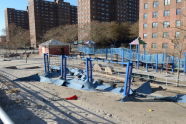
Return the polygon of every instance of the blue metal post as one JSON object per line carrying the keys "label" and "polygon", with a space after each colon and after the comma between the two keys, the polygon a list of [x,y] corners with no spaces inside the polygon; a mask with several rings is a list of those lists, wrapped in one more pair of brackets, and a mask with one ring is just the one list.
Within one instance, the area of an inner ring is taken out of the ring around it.
{"label": "blue metal post", "polygon": [[186,51],[184,54],[184,72],[186,75]]}
{"label": "blue metal post", "polygon": [[160,70],[163,70],[165,62],[165,53],[163,53],[163,58],[162,65],[162,69]]}
{"label": "blue metal post", "polygon": [[146,63],[146,70],[148,73],[148,63]]}
{"label": "blue metal post", "polygon": [[93,81],[92,70],[92,62],[91,58],[86,58],[86,79],[88,82],[92,82]]}
{"label": "blue metal post", "polygon": [[46,54],[45,53],[43,54],[44,60],[44,71],[45,77],[47,75],[47,71],[46,66],[47,68],[46,63]]}
{"label": "blue metal post", "polygon": [[124,49],[122,49],[122,63],[124,63]]}
{"label": "blue metal post", "polygon": [[124,85],[124,94],[123,92],[124,100],[123,98],[124,102],[130,94],[131,80],[132,72],[133,64],[129,62],[128,61],[126,68],[126,73]]}
{"label": "blue metal post", "polygon": [[131,44],[129,44],[130,46],[130,51],[132,49],[131,46]]}
{"label": "blue metal post", "polygon": [[158,72],[158,54],[156,54],[156,72]]}
{"label": "blue metal post", "polygon": [[139,69],[139,65],[140,53],[140,47],[141,46],[137,45],[137,69]]}
{"label": "blue metal post", "polygon": [[174,66],[174,61],[175,57],[173,55],[172,57],[172,72],[174,72],[175,64]]}
{"label": "blue metal post", "polygon": [[46,53],[44,53],[44,73],[46,77],[49,73],[49,67],[48,54]]}
{"label": "blue metal post", "polygon": [[47,71],[49,75],[49,54],[47,54],[46,57],[47,67]]}
{"label": "blue metal post", "polygon": [[62,55],[61,58],[61,79],[66,80],[66,76],[67,74],[66,70],[67,68],[67,59],[65,55]]}
{"label": "blue metal post", "polygon": [[106,48],[106,61],[108,58],[108,48]]}

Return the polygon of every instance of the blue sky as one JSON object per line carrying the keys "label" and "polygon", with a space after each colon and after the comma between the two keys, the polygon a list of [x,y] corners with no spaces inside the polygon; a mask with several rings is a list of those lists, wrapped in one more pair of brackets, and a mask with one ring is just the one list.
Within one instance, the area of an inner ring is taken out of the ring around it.
{"label": "blue sky", "polygon": [[[26,10],[26,5],[27,7],[28,3],[27,1],[29,0],[0,0],[0,35],[2,35],[2,29],[6,28],[5,27],[5,23],[4,12],[5,8],[14,8],[20,10]],[[69,2],[73,5],[77,5],[76,0],[64,0],[65,2]],[[46,0],[49,1],[55,1],[53,0]]]}

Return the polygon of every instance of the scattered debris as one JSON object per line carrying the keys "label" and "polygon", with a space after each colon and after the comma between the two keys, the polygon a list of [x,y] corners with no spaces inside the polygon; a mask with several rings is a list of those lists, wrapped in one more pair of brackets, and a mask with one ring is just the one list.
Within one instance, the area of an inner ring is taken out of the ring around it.
{"label": "scattered debris", "polygon": [[70,97],[65,98],[65,100],[77,100],[79,98],[75,95]]}
{"label": "scattered debris", "polygon": [[94,68],[93,66],[94,71],[103,72],[104,72],[104,69],[101,64],[94,64]]}
{"label": "scattered debris", "polygon": [[7,94],[19,93],[20,91],[20,89],[18,88],[12,88],[14,89],[7,90],[6,93]]}
{"label": "scattered debris", "polygon": [[112,75],[114,72],[114,71],[113,67],[109,66],[108,65],[105,69],[105,72],[108,74]]}

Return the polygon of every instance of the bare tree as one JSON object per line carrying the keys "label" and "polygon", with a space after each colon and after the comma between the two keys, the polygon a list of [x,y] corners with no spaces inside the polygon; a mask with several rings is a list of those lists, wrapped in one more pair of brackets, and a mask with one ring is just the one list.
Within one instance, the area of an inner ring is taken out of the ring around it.
{"label": "bare tree", "polygon": [[46,34],[44,36],[44,40],[46,40],[55,39],[60,41],[67,42],[76,41],[78,38],[78,32],[77,25],[66,25],[64,26],[65,25],[57,27],[56,27],[46,32]]}
{"label": "bare tree", "polygon": [[30,47],[30,41],[29,30],[24,29],[15,25],[16,24],[11,24],[9,27],[9,31],[8,29],[9,34],[8,37],[10,38],[8,42],[7,43],[7,47],[11,49],[15,49],[17,50],[19,48],[25,48],[26,50],[26,47]]}
{"label": "bare tree", "polygon": [[186,34],[185,36],[185,31],[184,30],[180,30],[181,32],[179,36],[176,36],[172,39],[171,40],[172,44],[173,42],[174,48],[174,56],[177,56],[178,57],[178,61],[177,74],[177,86],[179,86],[179,81],[180,83],[179,79],[180,81],[180,66],[181,62],[180,64],[181,59],[183,56],[184,52],[186,49],[186,43],[185,38]]}

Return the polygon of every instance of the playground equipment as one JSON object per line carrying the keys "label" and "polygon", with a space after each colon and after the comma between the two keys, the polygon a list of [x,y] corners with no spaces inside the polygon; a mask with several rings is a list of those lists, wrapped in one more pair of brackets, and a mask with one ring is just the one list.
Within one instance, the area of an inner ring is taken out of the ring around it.
{"label": "playground equipment", "polygon": [[66,80],[67,70],[67,57],[64,55],[62,55],[61,58],[61,70],[60,68],[61,72],[61,79]]}
{"label": "playground equipment", "polygon": [[[173,72],[176,70],[174,69],[178,69],[178,61],[180,61],[180,70],[182,70],[185,74],[186,72],[186,53],[184,53],[184,57],[180,59],[180,58],[172,56],[168,56],[170,55],[164,53],[162,54],[149,54],[145,52],[141,54],[139,50],[135,50],[123,48],[108,48],[100,49],[84,47],[78,47],[79,51],[85,54],[100,55],[105,55],[105,58],[103,59],[105,62],[109,62],[121,64],[126,61],[130,61],[134,63],[137,63],[136,66],[138,69],[140,65],[145,65],[146,69],[146,71],[149,71],[149,68],[155,69],[156,72],[160,71],[158,70],[168,69],[172,71]],[[118,61],[115,61],[109,60],[109,55],[111,59],[112,57],[115,54],[117,54],[119,57]]]}
{"label": "playground equipment", "polygon": [[[126,101],[130,94],[131,88],[131,80],[133,65],[131,62],[126,62],[121,64],[126,66],[125,82],[124,80],[124,83],[123,88],[114,88],[111,86],[102,84],[98,84],[96,80],[93,79],[93,68],[92,61],[94,61],[94,59],[88,58],[85,59],[86,62],[85,75],[84,75],[82,70],[81,74],[75,74],[74,72],[74,75],[80,76],[80,80],[79,80],[72,78],[67,80],[68,70],[72,72],[72,69],[67,69],[67,59],[68,57],[63,55],[61,56],[56,56],[57,58],[61,58],[60,67],[56,67],[50,64],[50,62],[52,62],[51,58],[49,63],[49,54],[44,54],[44,76],[46,83],[48,80],[51,84],[53,82],[58,85],[64,85],[64,81],[66,81],[67,82],[65,86],[73,88],[75,88],[75,87],[71,87],[76,83],[76,87],[77,85],[79,85],[80,89],[85,89],[87,90],[92,89],[96,90],[96,88],[102,89],[104,91],[110,91],[107,89],[111,89],[113,91],[124,94],[123,95],[123,101]],[[53,76],[52,78],[53,72],[50,70],[60,70],[60,78],[52,81]],[[84,76],[85,76],[85,79],[87,80],[84,80]],[[80,82],[80,84],[77,83],[78,82]],[[83,62],[84,60],[84,59],[82,60]]]}
{"label": "playground equipment", "polygon": [[[77,62],[77,58],[73,58],[66,56],[56,56],[51,59],[47,53],[44,56],[44,69],[45,73],[44,77],[40,76],[40,81],[42,82],[46,82],[55,84],[60,86],[64,86],[80,90],[97,91],[95,90],[111,92],[122,94],[122,99],[120,100],[125,102],[129,100],[133,97],[143,97],[149,98],[154,101],[157,100],[161,100],[177,102],[185,102],[185,99],[186,95],[180,95],[168,97],[151,96],[152,90],[150,84],[150,82],[146,82],[143,84],[138,88],[134,90],[131,90],[131,81],[132,75],[133,63],[129,61],[127,62],[119,62],[119,64],[121,64],[126,67],[125,74],[125,78],[123,87],[116,87],[112,85],[100,83],[100,81],[96,80],[94,80],[93,75],[93,62],[97,62],[96,59],[88,58],[84,58],[81,60],[82,62]],[[83,62],[83,67],[84,66],[83,70],[74,68],[70,68],[69,66],[73,67],[75,65],[71,66],[69,63],[71,62],[72,65],[72,59],[76,60],[76,64],[79,63],[81,64]],[[52,74],[56,72],[60,73],[57,76],[60,77],[56,79],[56,75]],[[114,62],[110,61],[112,62],[110,63],[116,63]],[[50,62],[49,63],[49,58],[50,58]],[[67,70],[67,66],[68,64],[68,69]],[[52,60],[53,58],[55,62]],[[70,59],[70,61],[66,60]],[[67,77],[70,76],[71,78]],[[54,63],[54,65],[51,64]],[[58,67],[55,66],[57,65]]]}

